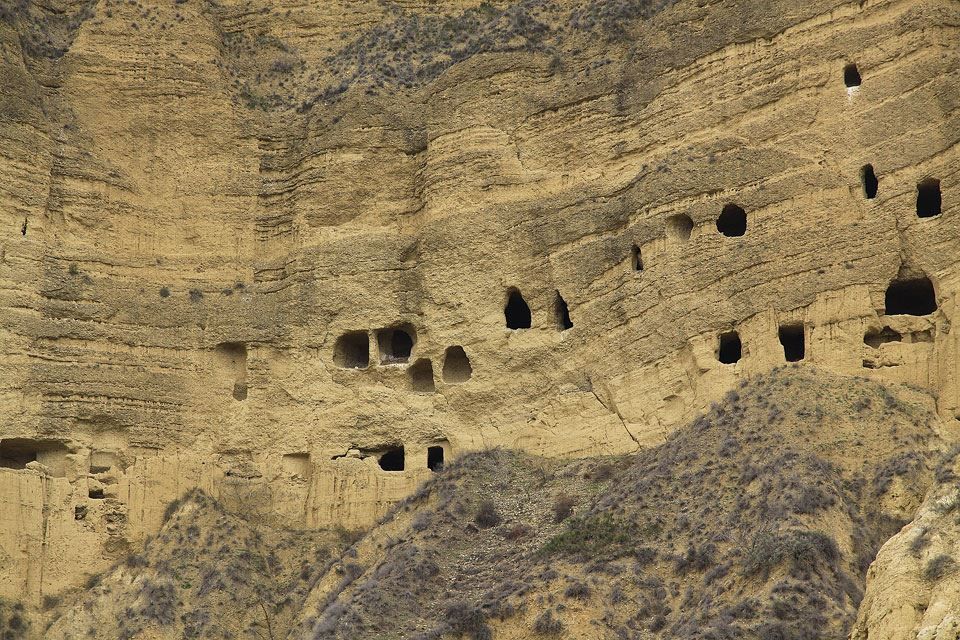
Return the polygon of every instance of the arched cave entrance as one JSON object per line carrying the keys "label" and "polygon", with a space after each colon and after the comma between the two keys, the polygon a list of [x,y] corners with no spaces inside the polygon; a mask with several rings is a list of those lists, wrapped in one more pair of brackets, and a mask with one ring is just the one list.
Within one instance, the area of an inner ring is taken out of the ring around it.
{"label": "arched cave entrance", "polygon": [[726,237],[739,237],[745,234],[747,227],[747,218],[745,210],[737,204],[729,203],[723,207],[722,211],[716,222],[717,230]]}
{"label": "arched cave entrance", "polygon": [[369,339],[366,331],[359,331],[343,334],[337,340],[334,349],[334,362],[338,367],[345,368],[363,369],[369,366]]}
{"label": "arched cave entrance", "polygon": [[446,349],[441,373],[443,382],[451,384],[458,384],[468,381],[472,376],[472,367],[469,360],[464,350],[461,346],[451,346]]}
{"label": "arched cave entrance", "polygon": [[381,329],[377,331],[377,343],[381,364],[403,363],[408,362],[414,348],[416,332],[412,327],[408,326]]}
{"label": "arched cave entrance", "polygon": [[898,278],[890,283],[885,293],[885,315],[908,315],[921,316],[930,314],[937,310],[936,294],[932,282],[926,276],[907,278],[898,276]]}
{"label": "arched cave entrance", "polygon": [[781,325],[779,329],[779,339],[784,351],[784,356],[787,362],[795,362],[803,360],[805,356],[805,330],[802,324],[791,324]]}
{"label": "arched cave entrance", "polygon": [[416,392],[427,393],[434,392],[436,387],[433,374],[432,363],[430,359],[420,359],[410,366],[407,370],[411,385],[412,390]]}
{"label": "arched cave entrance", "polygon": [[559,291],[555,291],[555,296],[554,311],[556,326],[559,331],[564,331],[570,329],[574,326],[570,316],[568,306]]}
{"label": "arched cave entrance", "polygon": [[742,343],[737,331],[731,331],[720,334],[717,355],[718,360],[723,364],[733,364],[739,361],[742,356]]}
{"label": "arched cave entrance", "polygon": [[861,179],[864,196],[868,199],[873,199],[876,197],[878,190],[878,180],[871,164],[865,164],[861,170]]}
{"label": "arched cave entrance", "polygon": [[515,288],[508,289],[508,296],[507,303],[504,309],[505,319],[507,328],[512,330],[527,329],[532,326],[530,309],[519,290]]}

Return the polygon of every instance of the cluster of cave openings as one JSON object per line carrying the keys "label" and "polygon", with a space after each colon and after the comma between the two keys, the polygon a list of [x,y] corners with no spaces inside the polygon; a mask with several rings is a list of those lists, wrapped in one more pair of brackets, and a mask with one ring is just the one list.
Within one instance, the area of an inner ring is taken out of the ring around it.
{"label": "cluster of cave openings", "polygon": [[803,360],[805,356],[805,330],[803,324],[799,323],[785,324],[779,327],[779,339],[784,351],[784,356],[787,362],[797,362]]}
{"label": "cluster of cave openings", "polygon": [[431,359],[419,359],[406,370],[409,378],[412,390],[416,392],[425,393],[432,393],[436,389],[432,364]]}
{"label": "cluster of cave openings", "polygon": [[227,380],[227,384],[231,386],[233,398],[238,401],[246,400],[248,394],[247,379],[247,348],[244,342],[225,342],[218,344],[215,348],[215,357],[222,374]]}
{"label": "cluster of cave openings", "polygon": [[730,331],[720,334],[717,355],[718,360],[723,364],[733,364],[739,361],[742,356],[742,343],[737,331]]}
{"label": "cluster of cave openings", "polygon": [[574,326],[570,316],[569,308],[559,291],[555,291],[554,313],[555,321],[558,331],[564,331],[570,329]]}
{"label": "cluster of cave openings", "polygon": [[917,216],[921,218],[935,217],[941,214],[942,208],[942,199],[940,183],[939,179],[928,178],[917,184],[917,193],[916,208]]}
{"label": "cluster of cave openings", "polygon": [[53,476],[64,476],[66,471],[66,456],[68,452],[67,448],[60,442],[25,438],[5,438],[0,441],[0,468],[17,469],[24,469],[28,463],[36,461],[45,466]]}
{"label": "cluster of cave openings", "polygon": [[717,229],[723,235],[729,237],[737,237],[742,236],[746,233],[747,225],[747,216],[745,210],[737,204],[729,203],[723,207],[722,211],[716,222]]}
{"label": "cluster of cave openings", "polygon": [[434,472],[438,472],[442,470],[444,465],[444,448],[442,445],[428,446],[427,455],[427,465],[428,469]]}
{"label": "cluster of cave openings", "polygon": [[385,471],[403,471],[405,468],[405,451],[403,446],[393,447],[380,454],[378,458],[378,463],[381,469]]}
{"label": "cluster of cave openings", "polygon": [[504,309],[505,320],[507,328],[513,330],[526,329],[531,328],[532,324],[531,310],[519,290],[515,288],[510,288],[507,293],[507,300]]}
{"label": "cluster of cave openings", "polygon": [[444,357],[444,361],[441,373],[442,379],[445,383],[452,384],[457,384],[467,382],[472,376],[472,367],[468,358],[462,346],[451,346],[446,349]]}
{"label": "cluster of cave openings", "polygon": [[633,245],[631,255],[631,267],[633,271],[638,272],[642,272],[644,267],[640,248],[636,245]]}
{"label": "cluster of cave openings", "polygon": [[870,199],[875,199],[877,194],[879,183],[873,167],[871,164],[866,164],[861,169],[861,179],[862,187],[865,198]]}
{"label": "cluster of cave openings", "polygon": [[694,226],[692,218],[686,214],[675,214],[666,219],[666,230],[668,238],[672,240],[684,242],[689,240]]}
{"label": "cluster of cave openings", "polygon": [[377,330],[377,343],[381,364],[406,363],[410,359],[416,339],[416,332],[414,328],[408,325]]}
{"label": "cluster of cave openings", "polygon": [[885,296],[885,315],[905,315],[922,316],[930,314],[937,310],[936,294],[932,282],[925,276],[911,278],[898,276],[887,288]]}
{"label": "cluster of cave openings", "polygon": [[863,81],[857,66],[855,63],[848,63],[844,68],[844,80],[845,86],[849,89],[859,87]]}
{"label": "cluster of cave openings", "polygon": [[366,331],[356,331],[341,335],[337,340],[334,347],[334,361],[335,365],[342,368],[359,369],[366,369],[369,365],[369,339]]}

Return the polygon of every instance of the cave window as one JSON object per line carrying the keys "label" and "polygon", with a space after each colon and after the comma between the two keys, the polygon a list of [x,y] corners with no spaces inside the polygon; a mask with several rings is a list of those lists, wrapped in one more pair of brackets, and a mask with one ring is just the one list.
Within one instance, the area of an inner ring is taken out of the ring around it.
{"label": "cave window", "polygon": [[429,359],[420,359],[408,368],[408,374],[410,379],[411,387],[415,392],[428,393],[435,391],[435,384],[433,372],[432,363]]}
{"label": "cave window", "polygon": [[864,196],[868,199],[873,199],[876,197],[878,190],[878,180],[871,164],[865,164],[861,170],[861,178]]}
{"label": "cave window", "polygon": [[739,237],[745,234],[747,227],[747,218],[745,210],[741,207],[731,203],[724,206],[720,215],[717,220],[716,225],[719,232],[725,236],[730,237]]}
{"label": "cave window", "polygon": [[859,87],[862,83],[862,79],[856,64],[850,63],[845,66],[844,71],[844,82],[847,88]]}
{"label": "cave window", "polygon": [[88,492],[88,497],[92,499],[104,499],[105,497],[104,490],[101,488],[91,488]]}
{"label": "cave window", "polygon": [[784,351],[784,356],[787,362],[797,362],[803,360],[805,356],[805,334],[803,324],[790,324],[780,326],[779,331],[779,339]]}
{"label": "cave window", "polygon": [[381,364],[400,363],[408,362],[413,350],[415,339],[415,331],[410,327],[398,327],[379,330],[377,334],[377,340],[380,356]]}
{"label": "cave window", "polygon": [[942,199],[940,185],[940,180],[930,178],[922,181],[917,185],[917,197],[916,206],[917,216],[921,218],[934,217],[940,215],[942,210]]}
{"label": "cave window", "polygon": [[513,288],[509,290],[507,303],[504,310],[505,318],[507,328],[513,330],[530,328],[532,326],[530,309],[518,289]]}
{"label": "cave window", "polygon": [[390,449],[380,455],[378,462],[381,469],[385,471],[404,471],[405,456],[404,449],[401,445],[401,447]]}
{"label": "cave window", "polygon": [[906,315],[923,316],[934,312],[937,308],[937,302],[934,288],[929,278],[921,277],[922,278],[902,279],[894,280],[886,290],[885,299],[885,315]]}
{"label": "cave window", "polygon": [[724,333],[719,336],[718,359],[722,364],[733,364],[739,361],[742,356],[742,343],[738,333],[734,331]]}
{"label": "cave window", "polygon": [[472,377],[472,366],[464,350],[461,346],[451,346],[446,349],[441,373],[444,383],[456,384],[466,382]]}
{"label": "cave window", "polygon": [[879,348],[881,344],[893,342],[900,342],[902,338],[901,334],[889,327],[884,326],[882,330],[878,331],[874,330],[869,330],[864,337],[864,343],[873,348]]}
{"label": "cave window", "polygon": [[369,364],[369,339],[366,331],[346,333],[338,338],[334,350],[334,362],[339,367],[344,368],[365,369]]}
{"label": "cave window", "polygon": [[690,216],[685,214],[676,214],[668,218],[666,224],[667,235],[671,239],[679,241],[687,241],[690,237],[694,225]]}
{"label": "cave window", "polygon": [[19,469],[24,469],[29,462],[35,461],[46,466],[53,476],[64,476],[66,468],[66,456],[68,451],[62,443],[51,441],[35,440],[27,438],[5,438],[0,441],[0,468]]}
{"label": "cave window", "polygon": [[632,248],[631,262],[632,270],[638,272],[643,271],[644,266],[643,265],[642,257],[640,248],[635,245]]}
{"label": "cave window", "polygon": [[564,331],[570,329],[574,326],[570,316],[568,306],[558,290],[556,294],[554,309],[556,323],[558,331]]}
{"label": "cave window", "polygon": [[427,466],[431,471],[438,472],[442,470],[444,463],[444,451],[443,447],[438,445],[439,446],[432,446],[428,448],[427,457]]}

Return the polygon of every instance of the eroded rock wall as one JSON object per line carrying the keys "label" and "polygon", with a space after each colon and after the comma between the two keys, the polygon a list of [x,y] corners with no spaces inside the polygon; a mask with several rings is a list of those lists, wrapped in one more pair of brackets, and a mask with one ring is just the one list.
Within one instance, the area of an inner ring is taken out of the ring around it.
{"label": "eroded rock wall", "polygon": [[[959,7],[949,0],[679,3],[665,7],[623,3],[622,34],[587,25],[597,3],[515,3],[474,49],[409,52],[412,15],[439,29],[487,15],[478,3],[181,3],[142,7],[119,2],[63,3],[66,19],[49,28],[33,5],[0,21],[0,218],[6,231],[0,243],[0,444],[20,438],[0,476],[4,595],[38,600],[101,569],[159,527],[165,504],[193,485],[309,526],[369,524],[428,475],[428,447],[442,447],[448,457],[465,450],[502,445],[555,456],[627,452],[656,443],[743,378],[786,362],[781,326],[802,336],[804,362],[838,372],[918,385],[934,393],[946,436],[952,436],[960,409],[954,331],[960,201]],[[934,287],[937,310],[923,315],[885,315],[889,282],[926,276]],[[338,366],[336,340],[352,332],[367,332],[367,367]],[[381,347],[376,330],[405,326],[415,341],[407,361]],[[514,287],[531,310],[531,329],[508,330],[503,309]],[[918,183],[939,179],[940,213],[917,217]],[[746,233],[728,238],[716,223],[728,203],[745,211]],[[459,345],[469,360],[469,377],[443,375],[447,349]],[[720,335],[736,331],[742,345],[739,362],[719,362]],[[381,470],[377,458],[403,446],[404,471]],[[875,198],[866,198],[861,172],[869,162],[878,180]],[[862,84],[847,88],[844,67],[855,63]],[[567,305],[572,328],[564,329],[557,296]],[[382,41],[397,44],[394,58],[379,54]]]}

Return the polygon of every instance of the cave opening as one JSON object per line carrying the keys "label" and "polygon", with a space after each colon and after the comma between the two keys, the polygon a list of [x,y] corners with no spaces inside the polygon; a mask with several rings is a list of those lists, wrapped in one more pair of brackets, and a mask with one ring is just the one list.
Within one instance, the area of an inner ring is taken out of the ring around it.
{"label": "cave opening", "polygon": [[439,472],[443,469],[444,461],[444,450],[442,446],[437,445],[428,447],[427,458],[427,463],[428,469],[435,472]]}
{"label": "cave opening", "polygon": [[402,363],[409,361],[415,342],[415,332],[412,327],[391,327],[393,328],[382,329],[377,332],[377,343],[379,351],[381,364]]}
{"label": "cave opening", "polygon": [[636,245],[633,245],[632,249],[631,260],[631,264],[632,270],[638,272],[643,271],[644,267],[640,248]]}
{"label": "cave opening", "polygon": [[786,324],[779,327],[779,339],[784,351],[784,356],[787,362],[797,362],[803,360],[805,356],[805,332],[803,324]]}
{"label": "cave opening", "polygon": [[918,277],[920,278],[898,279],[890,283],[885,294],[885,315],[905,315],[922,316],[930,314],[937,310],[936,294],[932,283],[928,277]]}
{"label": "cave opening", "polygon": [[444,361],[441,373],[442,379],[445,383],[456,384],[462,383],[468,381],[472,376],[472,366],[462,346],[457,345],[448,347],[445,352]]}
{"label": "cave opening", "polygon": [[873,199],[876,197],[878,190],[878,181],[873,166],[870,164],[865,164],[861,170],[861,179],[864,196],[868,199]]}
{"label": "cave opening", "polygon": [[692,218],[686,214],[676,214],[667,218],[666,227],[668,237],[674,240],[685,242],[690,238],[694,225]]}
{"label": "cave opening", "polygon": [[564,331],[570,329],[574,326],[571,319],[568,306],[559,291],[555,291],[555,295],[554,312],[556,324],[559,331]]}
{"label": "cave opening", "polygon": [[729,203],[723,207],[722,211],[716,222],[717,229],[723,235],[729,237],[739,237],[745,234],[747,227],[747,218],[745,210],[737,204]]}
{"label": "cave opening", "polygon": [[844,68],[844,82],[846,87],[849,88],[859,87],[863,81],[857,66],[855,63],[849,63]]}
{"label": "cave opening", "polygon": [[405,457],[404,446],[392,448],[380,455],[378,462],[381,469],[385,471],[404,471]]}
{"label": "cave opening", "polygon": [[882,344],[902,341],[902,334],[885,325],[881,330],[872,329],[867,331],[864,337],[864,343],[873,348],[879,348]]}
{"label": "cave opening", "polygon": [[918,183],[917,190],[916,211],[918,217],[923,218],[934,217],[940,215],[942,210],[942,198],[940,186],[940,181],[937,179],[929,178]]}
{"label": "cave opening", "polygon": [[431,359],[419,359],[407,369],[412,390],[416,392],[425,393],[434,392],[436,388],[435,383]]}
{"label": "cave opening", "polygon": [[369,339],[366,331],[357,331],[344,334],[337,339],[334,349],[334,363],[341,368],[365,369],[369,364]]}
{"label": "cave opening", "polygon": [[732,331],[723,333],[719,337],[719,344],[717,354],[718,360],[723,364],[733,364],[739,361],[742,356],[742,343],[737,331]]}
{"label": "cave opening", "polygon": [[504,309],[505,320],[507,328],[512,330],[525,329],[531,328],[532,324],[530,309],[519,290],[515,288],[511,288],[508,292],[508,296],[507,303]]}

